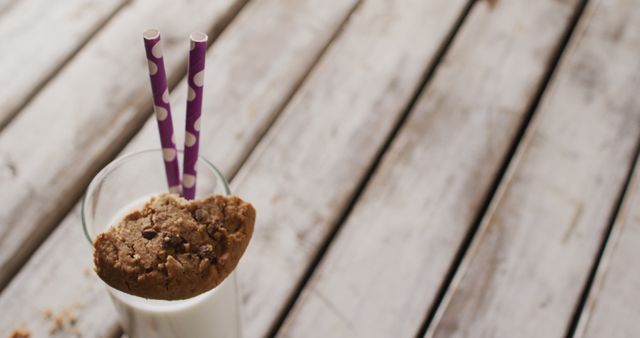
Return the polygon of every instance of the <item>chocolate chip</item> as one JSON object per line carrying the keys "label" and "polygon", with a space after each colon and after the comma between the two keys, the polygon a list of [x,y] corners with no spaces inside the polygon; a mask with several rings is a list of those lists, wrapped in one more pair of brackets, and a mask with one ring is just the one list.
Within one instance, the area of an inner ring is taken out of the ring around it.
{"label": "chocolate chip", "polygon": [[209,236],[213,238],[216,232],[218,232],[219,228],[223,225],[222,224],[220,221],[216,221],[211,224],[207,225],[207,226],[206,230]]}
{"label": "chocolate chip", "polygon": [[224,240],[224,236],[221,241],[216,242],[216,254],[220,257],[221,257],[226,253],[227,249],[227,241]]}
{"label": "chocolate chip", "polygon": [[201,223],[207,222],[209,219],[209,215],[207,211],[203,209],[196,209],[194,212],[194,216],[195,220]]}
{"label": "chocolate chip", "polygon": [[205,244],[201,246],[200,246],[198,250],[198,255],[203,259],[208,259],[212,263],[210,264],[215,264],[217,260],[217,258],[214,252],[213,247],[211,244]]}
{"label": "chocolate chip", "polygon": [[223,235],[221,231],[217,231],[213,234],[212,238],[217,241],[220,241],[223,237]]}
{"label": "chocolate chip", "polygon": [[174,249],[175,251],[179,253],[184,252],[184,240],[181,236],[172,234],[169,234],[164,236],[162,244],[163,248],[167,249],[170,248]]}
{"label": "chocolate chip", "polygon": [[240,228],[242,224],[242,222],[241,220],[234,217],[235,218],[230,219],[225,225],[226,229],[230,232],[233,233],[237,232]]}
{"label": "chocolate chip", "polygon": [[145,239],[150,240],[156,237],[157,233],[153,228],[146,228],[142,230],[142,235]]}

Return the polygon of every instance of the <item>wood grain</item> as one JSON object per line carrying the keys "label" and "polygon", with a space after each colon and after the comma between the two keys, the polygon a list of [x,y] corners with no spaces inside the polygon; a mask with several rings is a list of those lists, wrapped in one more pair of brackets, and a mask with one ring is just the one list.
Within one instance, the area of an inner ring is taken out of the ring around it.
{"label": "wood grain", "polygon": [[323,241],[341,214],[377,152],[411,98],[420,78],[464,6],[466,1],[403,0],[394,2],[363,2],[287,106],[279,118],[258,145],[232,182],[232,191],[255,204],[259,215],[253,240],[239,267],[244,319],[243,334],[247,337],[262,337],[266,335],[285,306]]}
{"label": "wood grain", "polygon": [[[627,190],[625,198],[614,225],[584,309],[581,314],[575,337],[640,337],[640,302],[640,272],[637,267],[640,254],[640,168],[636,159],[635,174]],[[640,1],[619,1],[600,1],[591,10],[591,22],[587,28],[589,45],[588,52],[599,56],[602,61],[593,65],[606,80],[596,81],[596,89],[612,87],[605,92],[607,101],[615,104],[619,108],[604,107],[608,114],[631,114],[640,110],[640,100],[635,94],[627,92],[631,88],[640,88],[640,62],[637,57],[640,46]],[[608,51],[604,53],[595,47],[597,42]]]}
{"label": "wood grain", "polygon": [[4,15],[6,13],[10,12],[11,8],[15,6],[19,1],[17,0],[0,0],[0,16]]}
{"label": "wood grain", "polygon": [[248,337],[261,337],[267,334],[287,304],[327,236],[341,216],[380,148],[415,93],[424,73],[465,6],[467,1],[415,0],[400,0],[391,2],[365,1],[359,7],[336,40],[239,172],[232,184],[234,192],[252,202],[258,211],[258,219],[253,239],[239,267],[239,278],[243,296],[244,333]]}
{"label": "wood grain", "polygon": [[[355,5],[357,1],[331,0],[307,0],[290,3],[276,0],[250,2],[209,50],[205,75],[205,102],[203,108],[204,116],[201,128],[202,142],[201,153],[216,163],[228,177],[242,161],[297,87]],[[45,336],[50,325],[41,312],[49,306],[56,313],[67,307],[73,308],[78,318],[78,326],[84,337],[111,337],[117,326],[114,312],[108,296],[92,271],[91,250],[80,230],[79,209],[78,204],[22,269],[0,296],[0,337],[22,322],[26,323],[36,337]],[[139,149],[158,146],[157,128],[153,117],[124,151],[128,152]],[[184,80],[172,96],[176,130],[183,130],[186,89]],[[43,285],[42,280],[52,281]]]}
{"label": "wood grain", "polygon": [[127,0],[72,0],[60,2],[45,0],[23,0],[15,3],[6,13],[2,13],[5,6],[10,6],[10,2],[0,3],[0,51],[0,77],[7,80],[10,85],[3,86],[0,96],[0,130],[27,100],[80,48]]}
{"label": "wood grain", "polygon": [[465,5],[465,1],[404,0],[392,2],[368,1],[361,4],[275,123],[258,145],[232,182],[232,191],[255,204],[258,214],[258,221],[252,242],[239,267],[244,319],[243,333],[247,337],[262,337],[266,335],[286,305],[320,246],[346,207],[359,182],[413,95],[421,77]]}
{"label": "wood grain", "polygon": [[640,272],[637,268],[638,257],[640,257],[640,172],[637,168],[633,179],[626,194],[621,210],[618,215],[601,261],[595,280],[584,308],[574,337],[635,337],[640,336],[640,324],[637,320],[640,316],[640,305],[638,301],[640,297]]}
{"label": "wood grain", "polygon": [[574,33],[551,83],[499,190],[446,296],[427,337],[565,337],[608,223],[635,157],[635,149],[640,132],[640,100],[637,95],[628,95],[628,89],[640,86],[640,62],[636,55],[639,42],[637,1],[618,0],[590,2]]}
{"label": "wood grain", "polygon": [[[19,273],[0,295],[0,336],[5,337],[16,327],[24,327],[31,331],[33,337],[49,337],[49,333],[55,326],[53,321],[46,316],[47,310],[58,315],[69,309],[77,318],[76,328],[82,333],[82,337],[111,338],[118,329],[115,319],[115,312],[105,288],[93,270],[91,248],[81,229],[80,211],[77,206],[59,227],[53,232]],[[61,336],[71,335],[69,331],[63,330]]]}
{"label": "wood grain", "polygon": [[369,184],[307,285],[278,336],[286,337],[410,337],[417,333],[457,251],[485,197],[536,92],[553,52],[569,22],[577,1],[562,3],[550,1],[503,2],[494,7],[479,2],[470,12],[439,68],[388,151]]}
{"label": "wood grain", "polygon": [[0,133],[0,198],[4,204],[0,212],[0,287],[4,285],[14,272],[77,199],[90,178],[123,144],[130,135],[135,132],[149,115],[151,106],[146,61],[140,33],[148,26],[157,26],[163,33],[165,62],[171,82],[175,83],[179,75],[184,73],[188,44],[188,36],[191,31],[208,31],[227,18],[243,0],[208,1],[194,0],[189,6],[173,1],[138,0],[119,12],[65,68],[40,92],[11,124]]}

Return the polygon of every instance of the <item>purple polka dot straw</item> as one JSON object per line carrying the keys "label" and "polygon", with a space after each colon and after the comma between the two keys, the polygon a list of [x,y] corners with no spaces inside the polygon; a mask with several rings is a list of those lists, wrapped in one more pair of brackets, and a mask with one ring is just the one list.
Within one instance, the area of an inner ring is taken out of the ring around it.
{"label": "purple polka dot straw", "polygon": [[173,127],[167,81],[163,59],[163,55],[160,42],[160,32],[156,29],[148,29],[143,33],[145,49],[148,62],[150,79],[153,97],[154,107],[155,113],[157,120],[161,143],[166,174],[170,193],[180,194],[180,177],[179,166],[177,156],[177,151],[173,136]]}
{"label": "purple polka dot straw", "polygon": [[194,199],[196,194],[196,181],[197,173],[196,169],[199,149],[199,141],[200,123],[202,104],[205,61],[205,57],[207,46],[207,35],[203,33],[194,33],[190,36],[191,44],[191,48],[188,61],[188,91],[186,111],[185,137],[183,167],[182,189],[184,198],[189,199]]}

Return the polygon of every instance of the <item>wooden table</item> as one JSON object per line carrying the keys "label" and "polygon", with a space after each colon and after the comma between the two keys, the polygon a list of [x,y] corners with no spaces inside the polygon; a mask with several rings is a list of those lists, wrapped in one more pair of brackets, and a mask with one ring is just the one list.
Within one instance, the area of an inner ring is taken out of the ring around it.
{"label": "wooden table", "polygon": [[[0,337],[23,325],[37,337],[48,337],[53,322],[43,312],[77,317],[73,326],[84,337],[114,337],[122,334],[108,296],[91,269],[91,250],[81,232],[78,204],[84,188],[99,169],[120,154],[158,146],[141,35],[143,29],[152,25],[162,30],[177,130],[183,130],[186,87],[184,79],[188,32],[207,31],[214,40],[208,51],[201,153],[217,164],[232,183],[233,192],[254,203],[259,213],[254,238],[239,267],[245,337],[640,337],[640,172],[636,167],[640,141],[640,0],[484,0],[192,0],[188,2],[148,0],[0,0],[0,74],[3,78],[0,105]],[[75,337],[68,323],[52,337]]]}

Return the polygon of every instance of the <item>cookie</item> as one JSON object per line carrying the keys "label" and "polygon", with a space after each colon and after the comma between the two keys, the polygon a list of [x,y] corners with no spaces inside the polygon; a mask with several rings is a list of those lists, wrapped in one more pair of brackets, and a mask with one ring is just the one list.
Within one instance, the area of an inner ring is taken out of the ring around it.
{"label": "cookie", "polygon": [[146,298],[169,300],[186,299],[210,290],[217,286],[233,271],[248,245],[253,232],[256,214],[252,205],[235,196],[210,195],[201,199],[189,201],[172,194],[161,194],[150,199],[141,209],[130,212],[116,225],[97,236],[94,242],[94,257],[95,269],[99,277],[112,287],[126,293]]}

